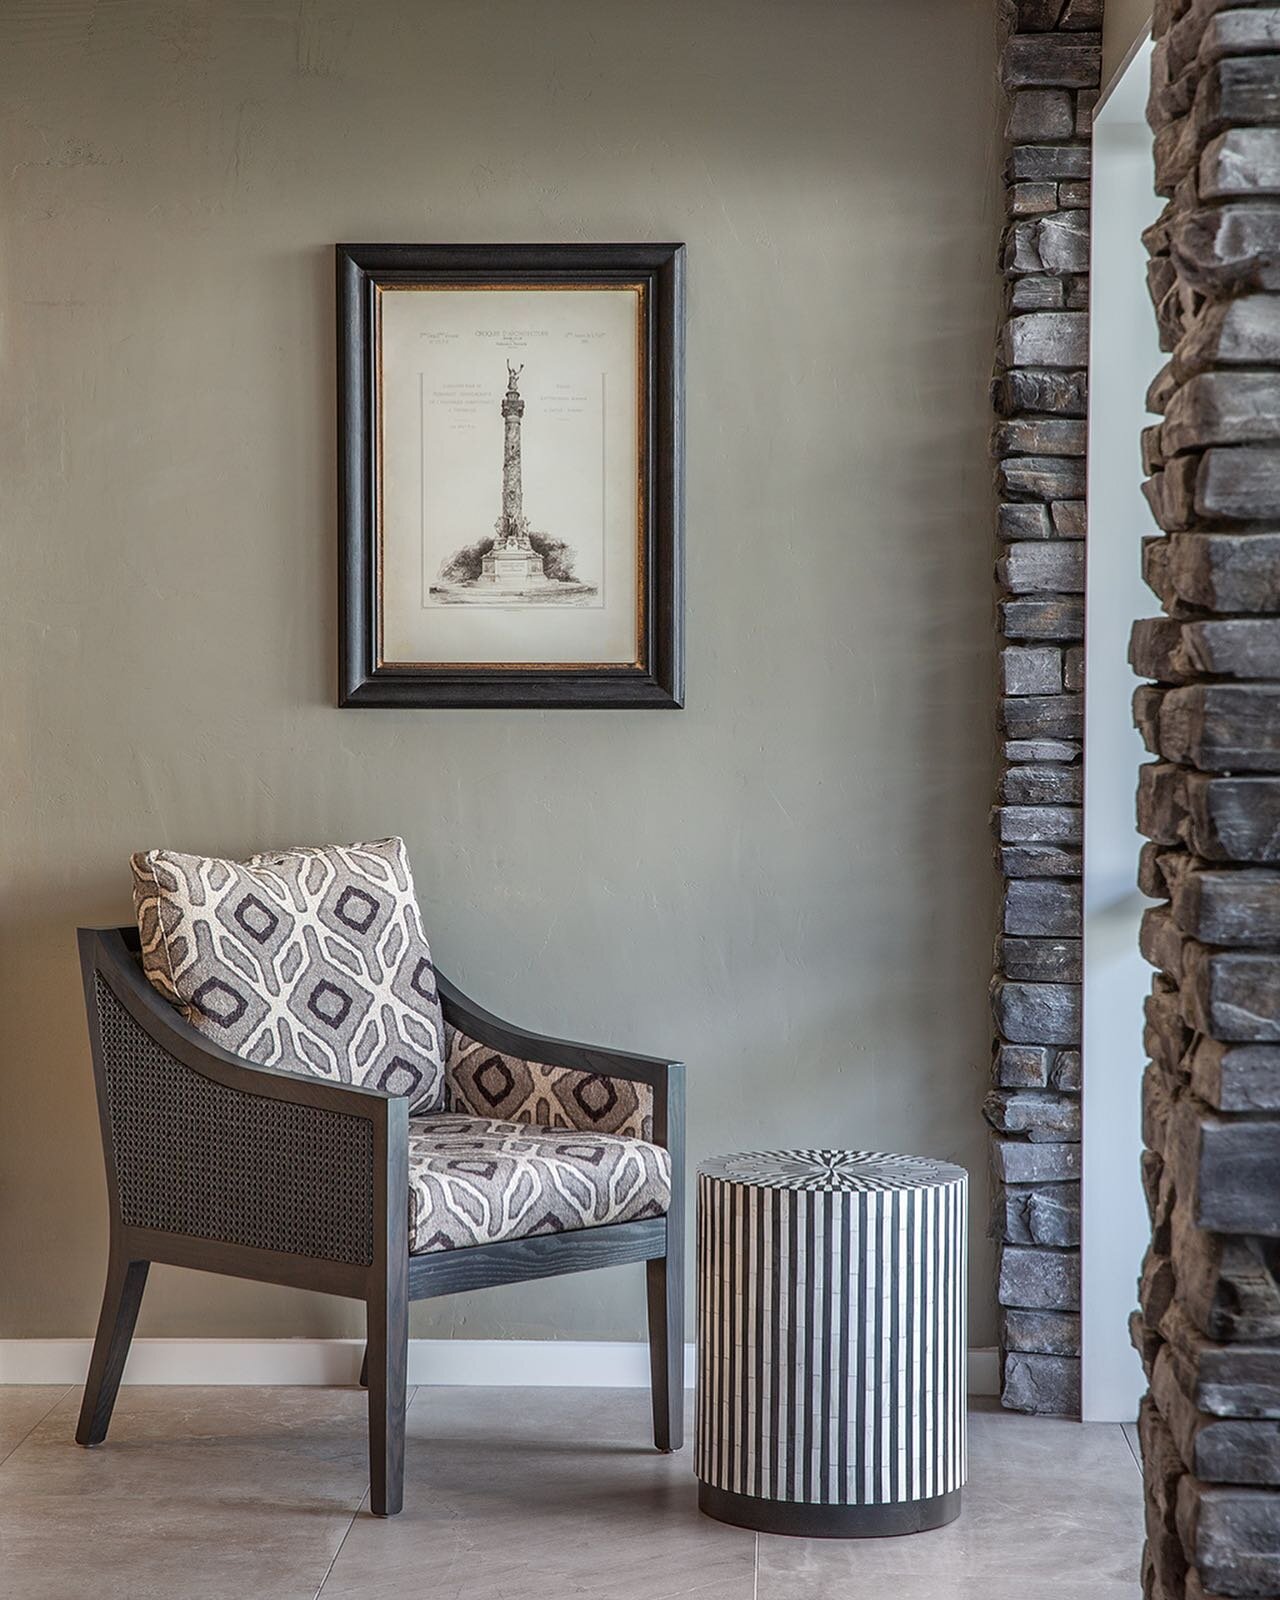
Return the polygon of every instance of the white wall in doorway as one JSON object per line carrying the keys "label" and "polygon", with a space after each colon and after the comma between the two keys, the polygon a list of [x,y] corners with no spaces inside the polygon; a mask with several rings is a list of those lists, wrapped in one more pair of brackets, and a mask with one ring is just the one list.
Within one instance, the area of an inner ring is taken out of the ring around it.
{"label": "white wall in doorway", "polygon": [[1139,923],[1145,904],[1135,885],[1140,838],[1135,827],[1136,768],[1147,758],[1132,724],[1130,705],[1136,682],[1126,661],[1131,622],[1158,609],[1140,571],[1142,536],[1158,532],[1141,493],[1140,429],[1152,420],[1145,411],[1145,389],[1163,362],[1145,280],[1146,255],[1139,234],[1157,215],[1161,203],[1154,193],[1151,135],[1143,118],[1152,52],[1149,39],[1135,54],[1094,117],[1093,152],[1085,724],[1083,1077],[1082,1416],[1087,1422],[1133,1419],[1146,1382],[1126,1330],[1149,1226],[1139,1178],[1143,1005],[1151,974],[1138,952]]}

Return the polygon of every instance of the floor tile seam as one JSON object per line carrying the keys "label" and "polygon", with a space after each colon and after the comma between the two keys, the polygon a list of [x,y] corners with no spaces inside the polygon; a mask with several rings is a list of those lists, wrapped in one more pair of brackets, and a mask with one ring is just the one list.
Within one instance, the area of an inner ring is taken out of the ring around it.
{"label": "floor tile seam", "polygon": [[[321,1600],[321,1595],[331,1576],[349,1535],[371,1490],[371,1482],[367,1482],[357,1501],[346,1528],[343,1533],[327,1569],[312,1600]],[[407,1388],[405,1408],[407,1414],[421,1386],[414,1385]]]}
{"label": "floor tile seam", "polygon": [[66,1398],[75,1389],[76,1385],[66,1385],[50,1404],[33,1422],[30,1427],[0,1459],[0,1468],[4,1467]]}

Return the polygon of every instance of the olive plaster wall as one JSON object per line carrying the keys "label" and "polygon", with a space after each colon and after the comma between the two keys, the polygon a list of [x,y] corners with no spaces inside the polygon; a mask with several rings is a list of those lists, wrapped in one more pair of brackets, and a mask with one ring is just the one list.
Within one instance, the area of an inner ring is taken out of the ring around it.
{"label": "olive plaster wall", "polygon": [[[53,2],[0,9],[0,483],[4,886],[0,993],[5,1105],[0,1121],[0,1335],[85,1336],[96,1315],[106,1245],[103,1185],[74,955],[74,926],[128,917],[127,853],[152,844],[213,852],[404,833],[441,965],[484,1003],[539,1028],[682,1055],[690,1063],[690,1159],[738,1147],[840,1143],[925,1153],[965,1163],[974,1176],[973,1339],[994,1342],[991,1259],[983,1234],[987,996],[996,891],[987,821],[995,746],[987,379],[997,312],[999,141],[994,10],[986,1],[548,0],[300,0]],[[688,245],[688,709],[681,713],[336,711],[332,244],[338,239],[563,240],[682,238]],[[415,1333],[636,1338],[643,1328],[641,1273],[622,1270],[416,1308]],[[141,1334],[354,1334],[356,1309],[286,1291],[165,1271],[152,1276]]]}

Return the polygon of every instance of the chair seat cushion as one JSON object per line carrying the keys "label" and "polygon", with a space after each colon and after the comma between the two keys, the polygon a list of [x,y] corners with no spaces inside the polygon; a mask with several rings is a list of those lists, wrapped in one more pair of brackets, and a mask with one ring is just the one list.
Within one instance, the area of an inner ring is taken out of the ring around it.
{"label": "chair seat cushion", "polygon": [[596,1133],[583,1133],[447,1113],[409,1119],[410,1251],[415,1254],[487,1244],[502,1240],[569,1231],[663,1215],[671,1202],[671,1169],[667,1150],[639,1139]]}

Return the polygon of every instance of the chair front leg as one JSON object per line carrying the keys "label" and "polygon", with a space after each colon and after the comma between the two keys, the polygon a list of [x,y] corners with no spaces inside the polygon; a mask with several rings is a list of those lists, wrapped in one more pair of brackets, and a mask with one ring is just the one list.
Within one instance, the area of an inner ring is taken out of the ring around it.
{"label": "chair front leg", "polygon": [[102,1443],[107,1433],[147,1279],[150,1262],[146,1260],[128,1260],[113,1249],[109,1260],[107,1281],[75,1438],[81,1446],[89,1447]]}
{"label": "chair front leg", "polygon": [[684,1416],[684,1293],[683,1240],[669,1237],[667,1256],[646,1262],[648,1316],[654,1441],[658,1451],[671,1452],[682,1449]]}
{"label": "chair front leg", "polygon": [[403,1505],[404,1457],[408,1328],[407,1257],[389,1264],[386,1285],[367,1301],[367,1368],[371,1494],[371,1511],[378,1516],[398,1515]]}

